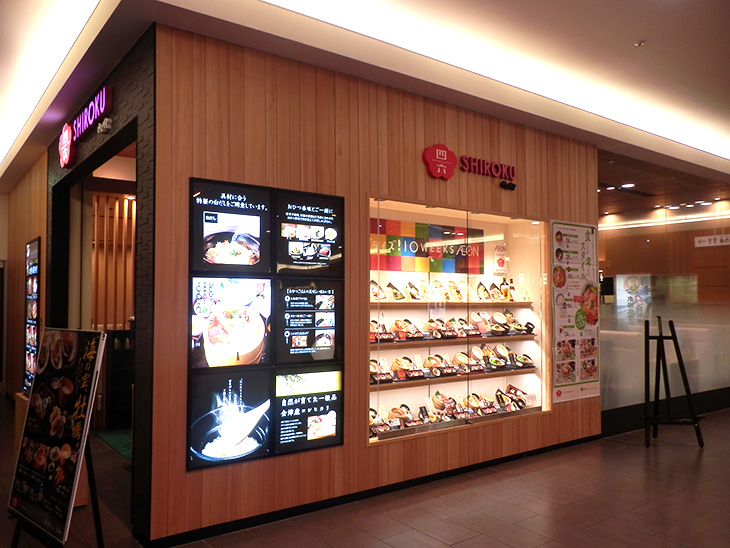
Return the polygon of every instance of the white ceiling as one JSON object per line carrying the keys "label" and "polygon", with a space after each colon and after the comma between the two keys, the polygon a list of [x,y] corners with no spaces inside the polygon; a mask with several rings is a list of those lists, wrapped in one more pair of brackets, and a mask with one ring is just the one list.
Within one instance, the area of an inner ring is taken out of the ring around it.
{"label": "white ceiling", "polygon": [[[353,74],[504,118],[596,144],[602,148],[730,184],[730,11],[726,0],[543,0],[452,0],[448,3],[424,0],[349,2],[324,0],[293,3],[309,7],[325,7],[324,16],[335,24],[322,22],[257,0],[219,0],[213,3],[196,0],[102,0],[55,79],[51,82],[16,145],[0,167],[0,192],[7,192],[42,150],[55,140],[64,120],[69,119],[150,23],[156,21]],[[59,0],[0,0],[0,107],[5,103],[9,72],[21,54],[18,49],[33,21]],[[375,38],[338,27],[359,25],[373,20],[383,23],[363,30]],[[43,46],[50,52],[58,41],[48,35]]]}

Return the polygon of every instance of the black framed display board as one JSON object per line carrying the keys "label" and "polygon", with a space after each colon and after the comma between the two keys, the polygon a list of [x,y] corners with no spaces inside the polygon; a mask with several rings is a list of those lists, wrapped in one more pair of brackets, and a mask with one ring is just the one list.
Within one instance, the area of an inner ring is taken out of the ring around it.
{"label": "black framed display board", "polygon": [[344,269],[343,199],[339,197],[273,189],[257,186],[190,178],[190,343],[188,355],[188,429],[187,470],[342,444],[344,325],[343,313]]}
{"label": "black framed display board", "polygon": [[25,349],[23,387],[23,392],[29,396],[37,367],[38,347],[40,327],[40,304],[39,300],[40,288],[40,236],[26,243],[25,250],[25,278],[24,282],[25,322],[24,330],[25,342]]}
{"label": "black framed display board", "polygon": [[94,331],[77,331],[61,329],[44,329],[38,355],[38,367],[32,387],[9,499],[9,511],[30,523],[49,537],[62,543],[66,541],[88,433],[100,367],[107,335]]}

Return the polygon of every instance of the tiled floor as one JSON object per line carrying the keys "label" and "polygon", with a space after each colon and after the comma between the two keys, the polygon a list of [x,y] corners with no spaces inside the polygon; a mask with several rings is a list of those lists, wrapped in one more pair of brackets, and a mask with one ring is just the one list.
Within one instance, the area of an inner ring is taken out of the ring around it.
{"label": "tiled floor", "polygon": [[[344,547],[351,548],[424,548],[450,546],[462,548],[658,547],[665,548],[690,547],[715,548],[730,546],[730,409],[709,414],[702,424],[706,448],[699,449],[691,427],[661,426],[658,439],[647,450],[641,430],[515,460],[403,490],[184,545],[190,548]],[[106,545],[111,548],[130,548],[138,546],[129,533],[129,471],[124,460],[93,436],[92,445],[99,486]],[[12,437],[12,402],[4,398],[0,406],[0,489],[6,505],[15,456],[9,448]],[[95,547],[91,508],[74,511],[68,548]],[[0,547],[10,546],[14,524],[0,517]],[[41,546],[24,534],[21,547]]]}

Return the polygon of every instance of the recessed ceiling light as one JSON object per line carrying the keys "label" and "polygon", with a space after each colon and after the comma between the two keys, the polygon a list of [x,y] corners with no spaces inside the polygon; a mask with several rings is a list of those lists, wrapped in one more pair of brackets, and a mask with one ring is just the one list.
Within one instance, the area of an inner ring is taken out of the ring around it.
{"label": "recessed ceiling light", "polygon": [[608,211],[604,211],[604,215],[608,215],[610,213]]}
{"label": "recessed ceiling light", "polygon": [[659,205],[655,205],[654,208],[657,209],[655,208],[660,208],[663,206]]}
{"label": "recessed ceiling light", "polygon": [[615,187],[614,186],[610,186],[605,189],[607,190],[615,190]]}
{"label": "recessed ceiling light", "polygon": [[633,183],[624,183],[626,184],[622,184],[621,187],[623,189],[632,188],[636,185]]}
{"label": "recessed ceiling light", "polygon": [[601,192],[601,189],[597,189],[596,192],[599,193]]}
{"label": "recessed ceiling light", "polygon": [[634,43],[635,48],[636,47],[641,47],[646,44],[644,40],[640,40]]}
{"label": "recessed ceiling light", "polygon": [[676,210],[679,209],[679,206],[669,206],[668,209],[672,210]]}
{"label": "recessed ceiling light", "polygon": [[700,205],[705,206],[709,206],[713,204],[710,202],[701,202]]}

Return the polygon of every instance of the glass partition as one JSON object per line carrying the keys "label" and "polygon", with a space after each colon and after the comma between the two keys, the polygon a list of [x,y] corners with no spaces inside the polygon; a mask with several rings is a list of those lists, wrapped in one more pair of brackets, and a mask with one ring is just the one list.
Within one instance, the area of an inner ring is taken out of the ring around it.
{"label": "glass partition", "polygon": [[[696,393],[730,386],[730,368],[726,367],[730,348],[730,250],[730,190],[726,184],[689,175],[604,152],[599,152],[599,205],[602,216],[599,225],[599,254],[601,273],[601,309],[600,358],[602,365],[602,406],[604,410],[644,403],[644,321],[650,321],[652,335],[657,333],[657,316],[664,321],[664,333],[668,334],[667,321],[674,322],[692,392]],[[672,344],[667,341],[665,348],[669,365],[672,395],[684,395],[680,374],[671,367],[677,360]],[[654,364],[656,343],[652,342],[651,364]]]}

